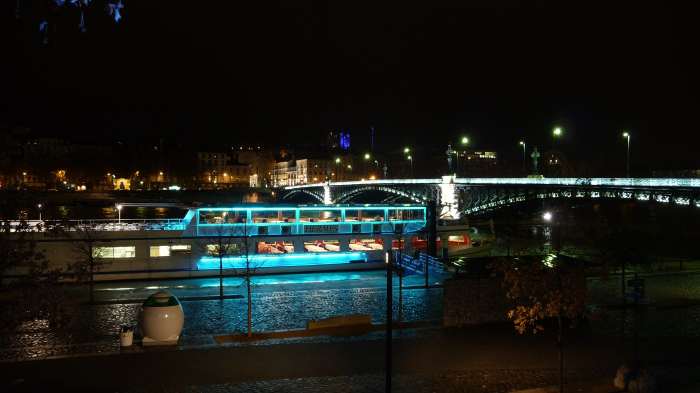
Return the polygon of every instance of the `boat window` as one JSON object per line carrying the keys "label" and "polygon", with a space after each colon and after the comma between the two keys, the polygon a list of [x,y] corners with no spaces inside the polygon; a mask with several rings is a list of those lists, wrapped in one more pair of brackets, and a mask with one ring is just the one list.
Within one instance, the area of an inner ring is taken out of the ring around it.
{"label": "boat window", "polygon": [[340,244],[338,240],[313,240],[304,242],[304,247],[306,252],[336,252],[340,251]]}
{"label": "boat window", "polygon": [[230,224],[245,223],[247,215],[247,210],[230,210],[222,211],[200,210],[199,213],[199,224]]}
{"label": "boat window", "polygon": [[170,246],[166,245],[161,245],[163,246],[150,246],[149,249],[149,256],[152,257],[165,257],[170,256]]}
{"label": "boat window", "polygon": [[384,246],[384,241],[380,238],[364,238],[360,239],[350,239],[349,246],[350,250],[355,251],[372,251],[383,250]]}
{"label": "boat window", "polygon": [[335,222],[339,221],[341,216],[339,210],[300,210],[300,222]]}
{"label": "boat window", "polygon": [[171,254],[175,255],[178,254],[191,254],[191,245],[182,244],[180,245],[172,245],[170,246],[170,250]]}
{"label": "boat window", "polygon": [[240,245],[236,243],[232,243],[228,244],[208,244],[206,247],[207,254],[210,256],[221,256],[236,255],[240,253]]}
{"label": "boat window", "polygon": [[92,251],[94,258],[107,258],[111,259],[124,258],[135,258],[135,246],[119,246],[117,247],[94,247]]}
{"label": "boat window", "polygon": [[252,210],[252,219],[254,223],[293,223],[295,220],[295,210],[268,210],[260,211]]}
{"label": "boat window", "polygon": [[424,213],[424,209],[389,209],[389,220],[425,220]]}
{"label": "boat window", "polygon": [[384,209],[346,209],[345,217],[345,221],[384,221]]}
{"label": "boat window", "polygon": [[262,241],[257,243],[256,250],[258,254],[275,254],[294,253],[294,247],[292,243],[287,241],[267,242]]}

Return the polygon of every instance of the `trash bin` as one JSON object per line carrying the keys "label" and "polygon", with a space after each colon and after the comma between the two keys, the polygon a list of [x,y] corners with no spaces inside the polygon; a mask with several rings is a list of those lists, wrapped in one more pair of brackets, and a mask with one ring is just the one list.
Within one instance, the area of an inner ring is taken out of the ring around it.
{"label": "trash bin", "polygon": [[134,330],[129,326],[122,326],[120,330],[120,345],[123,347],[128,347],[132,346],[133,342],[133,338]]}

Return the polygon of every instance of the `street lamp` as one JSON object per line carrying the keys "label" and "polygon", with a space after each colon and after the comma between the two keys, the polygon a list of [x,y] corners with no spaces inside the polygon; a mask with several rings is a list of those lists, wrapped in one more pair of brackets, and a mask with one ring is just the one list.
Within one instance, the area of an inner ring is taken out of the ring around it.
{"label": "street lamp", "polygon": [[339,174],[340,170],[341,159],[340,157],[336,157],[334,161],[335,161],[336,166],[335,175],[335,180],[338,181]]}
{"label": "street lamp", "polygon": [[366,160],[370,160],[371,157],[369,153],[365,153],[364,155],[364,159]]}
{"label": "street lamp", "polygon": [[40,221],[42,221],[42,204],[41,203],[37,204],[37,205],[39,220]]}
{"label": "street lamp", "polygon": [[405,147],[403,150],[404,154],[409,154],[411,150],[409,147]]}
{"label": "street lamp", "polygon": [[622,135],[627,141],[627,146],[626,167],[626,175],[629,179],[630,175],[630,141],[631,135],[628,131],[624,131]]}
{"label": "street lamp", "polygon": [[551,212],[547,211],[543,213],[542,217],[544,221],[550,222],[552,220],[553,216]]}
{"label": "street lamp", "polygon": [[407,158],[409,160],[410,164],[411,173],[411,177],[413,177],[413,160],[412,155],[408,155]]}
{"label": "street lamp", "polygon": [[117,203],[116,208],[118,212],[118,223],[122,222],[121,221],[121,215],[122,205]]}
{"label": "street lamp", "polygon": [[557,127],[553,129],[553,136],[555,137],[559,137],[561,136],[563,132],[562,128],[558,127]]}
{"label": "street lamp", "polygon": [[463,145],[467,145],[469,142],[469,138],[465,136],[464,135],[461,139],[461,144]]}
{"label": "street lamp", "polygon": [[522,141],[519,141],[519,145],[522,146],[523,156],[523,170],[526,170],[526,143],[524,140],[520,140]]}

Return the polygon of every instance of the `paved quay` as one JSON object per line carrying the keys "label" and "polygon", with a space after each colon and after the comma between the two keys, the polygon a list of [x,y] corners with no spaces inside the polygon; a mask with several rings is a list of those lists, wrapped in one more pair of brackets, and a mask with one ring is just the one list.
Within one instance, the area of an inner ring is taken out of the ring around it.
{"label": "paved quay", "polygon": [[[295,391],[294,384],[300,384],[299,391],[316,391],[313,377],[337,387],[333,391],[353,391],[353,379],[358,378],[357,391],[376,391],[373,376],[382,375],[384,364],[384,343],[382,339],[356,340],[340,342],[211,347],[180,350],[157,348],[117,355],[89,356],[8,363],[2,365],[0,391],[93,391],[104,392],[173,391]],[[552,381],[551,374],[557,363],[557,353],[552,335],[530,336],[517,336],[508,324],[457,330],[437,330],[433,335],[395,340],[393,356],[396,374],[406,382],[408,389],[402,391],[432,391],[430,386],[448,385],[461,378],[473,382],[471,375],[493,375],[483,386],[503,386],[490,391],[546,385]],[[600,337],[581,332],[569,338],[566,350],[567,367],[572,371],[571,377],[578,379],[612,377],[616,368],[631,352],[631,345],[613,337]],[[640,346],[642,359],[656,367],[690,367],[699,365],[697,356],[700,340],[665,338],[646,342]],[[289,383],[292,389],[281,389]],[[410,378],[420,378],[412,384]],[[521,376],[511,378],[509,373]]]}

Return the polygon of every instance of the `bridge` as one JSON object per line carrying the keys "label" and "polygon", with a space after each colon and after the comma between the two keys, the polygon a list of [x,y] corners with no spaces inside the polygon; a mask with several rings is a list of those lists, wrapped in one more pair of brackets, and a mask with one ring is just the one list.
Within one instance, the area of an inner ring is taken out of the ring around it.
{"label": "bridge", "polygon": [[284,187],[280,192],[281,200],[287,200],[301,194],[312,201],[327,204],[359,203],[367,193],[381,193],[384,197],[381,203],[398,203],[403,202],[424,203],[430,200],[435,200],[439,210],[439,217],[443,219],[458,219],[463,215],[473,215],[501,207],[535,199],[566,198],[587,198],[626,199],[644,201],[654,201],[658,203],[700,207],[700,179],[680,178],[542,178],[538,177],[516,178],[459,178],[455,176],[442,176],[442,178],[424,179],[390,179],[317,183]]}

